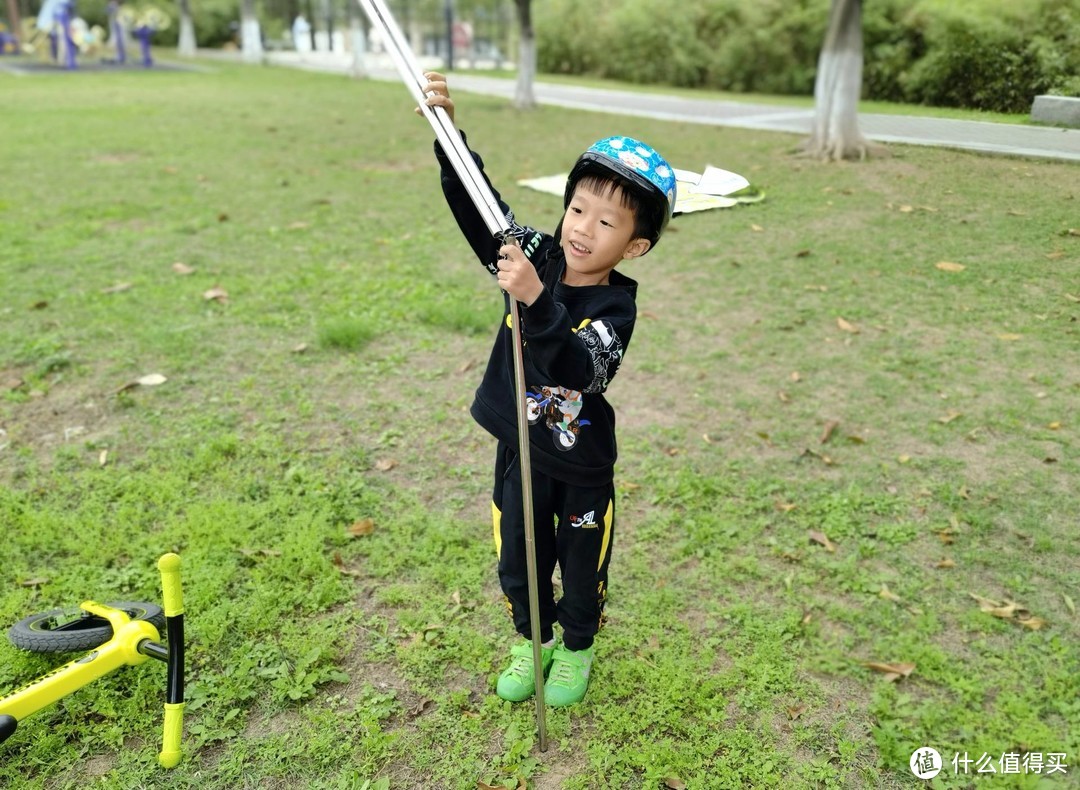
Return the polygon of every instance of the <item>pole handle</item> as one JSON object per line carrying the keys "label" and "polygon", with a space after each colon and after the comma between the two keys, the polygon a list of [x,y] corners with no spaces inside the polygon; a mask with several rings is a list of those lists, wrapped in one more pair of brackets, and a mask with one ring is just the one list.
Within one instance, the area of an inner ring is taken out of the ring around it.
{"label": "pole handle", "polygon": [[179,556],[174,553],[167,553],[158,560],[158,568],[161,573],[168,653],[166,701],[164,707],[163,744],[158,759],[163,768],[173,768],[180,762],[184,703],[183,697],[184,683],[184,608],[180,573],[181,561]]}
{"label": "pole handle", "polygon": [[183,724],[183,715],[184,703],[173,704],[165,703],[164,710],[163,745],[158,757],[159,763],[163,768],[172,768],[179,764],[181,757],[181,744]]}
{"label": "pole handle", "polygon": [[164,611],[166,618],[182,614],[184,610],[180,574],[181,559],[176,553],[169,553],[162,556],[157,563],[162,579],[162,584]]}

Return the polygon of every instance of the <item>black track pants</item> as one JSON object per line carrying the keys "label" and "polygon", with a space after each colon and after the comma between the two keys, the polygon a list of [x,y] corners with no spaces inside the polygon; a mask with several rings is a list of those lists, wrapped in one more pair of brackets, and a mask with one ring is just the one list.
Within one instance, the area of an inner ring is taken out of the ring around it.
{"label": "black track pants", "polygon": [[[579,487],[558,481],[533,471],[532,485],[541,641],[553,639],[553,624],[557,621],[563,629],[564,644],[573,651],[589,648],[601,623],[607,591],[607,570],[611,554],[614,522],[614,484],[610,483],[597,487]],[[493,497],[493,518],[500,582],[517,631],[527,638],[531,636],[520,466],[516,449],[500,444],[497,452]],[[555,602],[552,578],[557,563],[560,570],[563,592],[560,601]]]}

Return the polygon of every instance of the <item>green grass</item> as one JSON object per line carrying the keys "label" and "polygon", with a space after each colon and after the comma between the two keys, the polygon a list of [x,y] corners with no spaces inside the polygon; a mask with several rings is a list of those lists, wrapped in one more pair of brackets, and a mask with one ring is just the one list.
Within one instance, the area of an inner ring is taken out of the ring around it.
{"label": "green grass", "polygon": [[[399,85],[288,71],[218,66],[210,72],[0,77],[6,116],[0,175],[0,481],[0,622],[85,599],[159,599],[153,561],[170,549],[183,555],[189,651],[185,762],[168,774],[154,766],[165,674],[158,664],[122,670],[26,720],[1,748],[0,785],[16,788],[240,788],[559,787],[916,787],[907,762],[919,746],[952,754],[1067,753],[1068,774],[995,776],[994,787],[1076,787],[1080,688],[1076,519],[1080,397],[1076,165],[893,146],[887,158],[827,166],[792,155],[797,138],[544,108],[523,116],[496,99],[464,95],[457,116],[521,219],[552,229],[559,199],[518,188],[516,179],[561,172],[592,140],[617,131],[652,141],[679,167],[716,164],[745,174],[769,194],[761,204],[676,218],[658,249],[626,270],[641,283],[639,330],[609,397],[620,414],[619,512],[607,626],[599,638],[595,681],[583,706],[548,712],[549,750],[537,750],[532,706],[503,704],[492,691],[512,638],[496,580],[488,508],[491,445],[466,412],[500,315],[499,297],[458,233],[441,197],[428,129]],[[58,658],[24,654],[0,643],[0,692],[55,666]],[[1017,601],[1046,624],[1035,630],[981,611],[971,595]],[[867,662],[914,663],[910,676],[890,683]],[[970,787],[949,765],[931,787]],[[149,372],[168,377],[162,386],[124,387]],[[352,536],[349,526],[370,519],[371,535]]]}

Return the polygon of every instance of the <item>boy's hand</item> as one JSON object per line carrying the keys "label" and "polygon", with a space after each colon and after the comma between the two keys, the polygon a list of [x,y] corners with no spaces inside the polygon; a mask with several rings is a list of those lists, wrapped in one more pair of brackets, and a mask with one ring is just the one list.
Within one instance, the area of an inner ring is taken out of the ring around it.
{"label": "boy's hand", "polygon": [[518,301],[526,306],[533,304],[543,291],[544,287],[535,269],[517,244],[508,244],[501,247],[497,279],[500,287]]}
{"label": "boy's hand", "polygon": [[[454,121],[454,102],[450,97],[445,76],[437,72],[425,72],[424,77],[429,81],[422,89],[427,98],[425,104],[432,107],[438,106],[443,107],[452,122]],[[418,106],[415,110],[417,114],[423,115],[422,109]]]}

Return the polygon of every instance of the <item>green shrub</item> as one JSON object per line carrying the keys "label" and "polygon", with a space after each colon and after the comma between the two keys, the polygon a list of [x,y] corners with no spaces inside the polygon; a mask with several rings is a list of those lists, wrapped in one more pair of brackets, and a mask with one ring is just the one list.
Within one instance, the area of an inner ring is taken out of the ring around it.
{"label": "green shrub", "polygon": [[[812,95],[818,57],[828,22],[830,0],[710,0],[661,6],[653,0],[609,0],[599,9],[569,0],[549,0],[535,7],[540,71],[600,76],[642,83],[655,83],[746,92]],[[864,98],[1026,113],[1035,94],[1050,92],[1071,95],[1080,94],[1080,0],[919,0],[875,0],[863,6]]]}
{"label": "green shrub", "polygon": [[941,14],[925,16],[926,55],[914,63],[902,80],[907,100],[927,105],[965,107],[1006,112],[1023,112],[1028,109],[1035,94],[1044,92],[1050,84],[1043,63],[1020,27],[1007,17],[980,18],[949,10]]}

